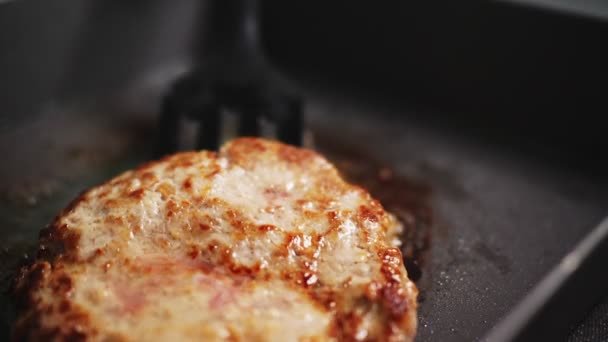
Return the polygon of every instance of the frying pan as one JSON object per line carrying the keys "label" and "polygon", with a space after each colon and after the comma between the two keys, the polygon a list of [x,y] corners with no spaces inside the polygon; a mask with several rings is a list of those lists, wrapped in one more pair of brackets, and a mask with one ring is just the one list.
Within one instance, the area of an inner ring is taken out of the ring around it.
{"label": "frying pan", "polygon": [[[355,100],[316,94],[312,91],[306,98],[308,125],[316,138],[316,148],[337,160],[348,157],[336,152],[334,145],[347,146],[393,169],[395,173],[417,184],[426,184],[431,188],[430,202],[433,212],[432,240],[418,284],[421,292],[419,341],[469,340],[480,339],[516,306],[543,278],[604,216],[608,192],[583,178],[574,178],[561,172],[513,155],[501,153],[402,119],[368,115],[395,110],[382,105],[363,104]],[[6,160],[10,165],[44,160],[44,172],[34,174],[15,173],[12,178],[5,178],[1,215],[3,234],[1,274],[4,288],[8,286],[13,270],[27,257],[31,257],[40,227],[44,227],[60,209],[81,191],[147,159],[154,139],[155,112],[127,105],[100,106],[96,100],[94,108],[86,106],[43,113],[38,121],[16,126],[20,133],[11,137],[3,136],[2,145],[18,146],[17,152]],[[3,330],[6,335],[12,315],[9,297],[3,296]],[[15,160],[26,155],[34,160]]]}
{"label": "frying pan", "polygon": [[[542,156],[526,130],[536,129],[534,139],[555,139],[555,130],[537,130],[546,116],[519,130],[521,141],[495,139],[514,135],[518,128],[475,115],[467,91],[475,91],[475,74],[466,87],[445,101],[429,101],[437,107],[397,97],[380,97],[368,88],[395,88],[395,78],[384,78],[387,68],[394,77],[407,70],[396,68],[397,58],[376,69],[378,78],[366,89],[326,81],[330,78],[337,79],[359,63],[356,59],[340,65],[340,53],[326,48],[327,64],[309,58],[319,77],[315,78],[290,55],[315,46],[296,38],[298,46],[286,45],[280,36],[269,36],[268,44],[274,57],[298,83],[305,98],[307,123],[319,151],[341,158],[335,146],[346,146],[393,170],[394,174],[431,189],[427,200],[433,211],[431,242],[418,284],[422,294],[418,341],[458,341],[479,340],[500,335],[500,322],[515,322],[535,311],[516,309],[545,278],[605,217],[608,190],[603,179]],[[79,192],[151,157],[160,98],[175,75],[190,67],[188,43],[150,37],[132,18],[143,15],[146,27],[159,25],[185,36],[195,29],[195,19],[185,15],[198,11],[196,2],[178,2],[173,13],[159,1],[152,5],[135,2],[126,5],[89,2],[70,8],[68,2],[52,5],[57,16],[64,12],[72,19],[64,26],[58,21],[23,24],[32,40],[17,47],[17,55],[43,52],[35,41],[36,33],[56,24],[58,51],[71,51],[65,57],[47,46],[52,56],[47,67],[26,59],[23,65],[3,54],[2,65],[7,71],[3,86],[6,95],[12,93],[27,98],[28,84],[35,84],[38,69],[45,77],[41,87],[33,89],[31,101],[36,107],[20,105],[15,112],[32,114],[5,117],[0,123],[0,144],[5,165],[2,169],[0,217],[2,236],[0,272],[3,287],[7,289],[16,266],[32,256],[39,230]],[[14,32],[15,13],[28,14],[28,2],[7,3],[16,12],[2,12],[5,32]],[[13,315],[9,294],[2,296],[2,332],[6,338]],[[278,21],[275,16],[285,8],[278,7],[268,15],[270,28],[290,19],[288,9]],[[569,322],[553,330],[562,334],[582,316],[573,315]],[[115,47],[118,58],[105,58],[99,51]],[[129,29],[130,35],[121,36],[105,29],[112,23],[115,30]],[[575,131],[574,140],[585,142],[589,131]],[[498,98],[491,91],[508,86],[491,84],[485,98]],[[85,20],[81,15],[93,7],[97,20]],[[447,94],[446,88],[436,86],[430,98]],[[488,101],[479,107],[494,114],[493,102]],[[87,33],[68,39],[64,33],[74,30]],[[281,34],[302,34],[287,25]],[[303,60],[318,52],[318,48],[299,55]],[[12,91],[8,80],[21,80]],[[4,34],[2,42],[9,45],[10,34]],[[362,72],[359,83],[370,81]],[[148,37],[149,44],[141,44],[140,37]],[[476,121],[483,130],[473,130]],[[47,69],[68,71],[55,74]],[[558,144],[560,151],[573,152]],[[514,99],[527,98],[523,92]],[[422,75],[413,73],[413,81]],[[378,79],[390,80],[379,85]],[[447,79],[439,74],[438,82]],[[58,75],[71,75],[64,80]]]}

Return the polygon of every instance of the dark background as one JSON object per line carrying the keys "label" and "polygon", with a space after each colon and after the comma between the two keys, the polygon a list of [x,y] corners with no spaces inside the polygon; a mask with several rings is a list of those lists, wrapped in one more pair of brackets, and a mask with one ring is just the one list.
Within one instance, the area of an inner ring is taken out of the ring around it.
{"label": "dark background", "polygon": [[[607,167],[602,152],[606,146],[604,118],[608,108],[605,88],[608,81],[608,23],[601,16],[603,6],[594,1],[568,2],[598,16],[586,16],[570,11],[555,11],[516,3],[481,0],[453,1],[386,1],[372,5],[364,1],[291,1],[263,0],[263,40],[270,59],[290,75],[313,80],[326,87],[358,91],[368,97],[432,109],[419,119],[522,150],[536,158],[548,157],[571,167],[593,171],[601,176]],[[1,116],[17,118],[32,115],[38,106],[54,100],[117,92],[163,67],[166,73],[184,71],[196,59],[194,55],[202,33],[199,19],[204,17],[205,2],[185,0],[171,2],[163,0],[97,1],[60,0],[56,1],[23,0],[0,4],[0,103],[4,109]]]}
{"label": "dark background", "polygon": [[286,2],[273,0],[265,2],[265,36],[268,53],[280,65],[322,78],[326,84],[362,90],[367,96],[374,95],[388,101],[400,101],[409,105],[439,109],[420,118],[464,133],[482,137],[492,143],[506,144],[540,158],[544,156],[576,168],[584,168],[602,175],[606,165],[605,117],[608,110],[606,87],[608,80],[608,24],[601,19],[513,4],[490,1],[386,1],[371,6],[365,2],[331,1]]}

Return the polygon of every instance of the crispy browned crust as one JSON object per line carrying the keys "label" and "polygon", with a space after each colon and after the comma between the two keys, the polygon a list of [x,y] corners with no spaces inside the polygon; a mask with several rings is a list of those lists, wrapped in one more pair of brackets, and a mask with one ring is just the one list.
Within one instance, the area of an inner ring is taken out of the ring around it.
{"label": "crispy browned crust", "polygon": [[[19,317],[14,326],[12,337],[14,341],[51,341],[55,340],[72,341],[84,341],[88,337],[95,335],[96,331],[90,324],[87,313],[74,306],[69,299],[68,295],[72,288],[72,280],[69,275],[62,272],[58,266],[53,271],[50,262],[40,260],[28,267],[24,267],[16,280],[16,295],[18,302]],[[45,303],[35,298],[32,294],[44,287],[48,287],[57,299],[55,303]],[[64,322],[61,326],[49,326],[44,323],[44,316],[61,315]]]}
{"label": "crispy browned crust", "polygon": [[[104,201],[107,206],[128,206],[142,198],[144,191],[161,180],[151,171],[160,165],[167,171],[191,167],[202,159],[218,159],[218,154],[211,152],[184,152],[145,164],[84,193],[60,213],[51,225],[41,231],[38,255],[33,264],[23,268],[16,279],[14,288],[19,312],[12,336],[14,341],[84,341],[99,335],[101,327],[95,326],[86,310],[71,301],[69,296],[74,281],[66,270],[66,266],[86,265],[112,251],[100,249],[86,260],[79,255],[80,233],[63,223],[62,219],[77,207],[90,200],[91,191],[96,190],[95,199]],[[415,319],[416,303],[415,293],[404,291],[403,279],[406,274],[400,250],[386,243],[377,243],[371,247],[381,261],[381,273],[364,288],[345,291],[350,286],[348,280],[339,288],[325,288],[315,281],[317,272],[315,268],[319,244],[329,239],[336,239],[341,213],[330,211],[303,211],[303,220],[325,214],[331,227],[326,232],[309,234],[311,245],[303,246],[299,242],[303,237],[301,233],[286,232],[283,244],[277,247],[273,255],[279,260],[295,250],[301,261],[299,266],[275,271],[261,268],[259,264],[252,266],[242,266],[229,257],[232,247],[213,241],[205,246],[192,245],[185,254],[195,261],[204,256],[215,265],[219,265],[227,274],[249,280],[261,281],[278,278],[305,294],[323,310],[333,313],[333,322],[326,336],[342,341],[356,340],[355,335],[362,319],[356,309],[377,310],[382,319],[382,333],[372,337],[384,340],[403,340],[403,327],[416,324],[404,321]],[[325,194],[354,189],[368,198],[367,204],[359,206],[352,216],[357,227],[362,227],[371,222],[379,223],[387,234],[390,218],[379,202],[371,198],[364,190],[343,182],[335,169],[314,152],[256,138],[242,138],[232,142],[222,153],[230,162],[250,171],[257,165],[272,162],[292,163],[325,180],[319,183],[320,189],[312,196],[301,201],[314,201],[320,208],[329,207],[333,199]],[[177,191],[192,193],[190,200],[179,203],[169,200],[165,203],[167,220],[177,217],[187,218],[188,208],[205,202],[214,205],[224,205],[219,198],[213,199],[198,197],[192,190],[194,180],[187,178],[178,189],[165,183],[155,189],[168,199]],[[226,217],[234,229],[234,233],[242,236],[261,235],[279,228],[269,224],[259,225],[246,219],[244,214],[235,209],[226,211]],[[204,234],[213,224],[213,216],[196,219],[197,234]],[[108,217],[104,218],[108,224],[123,224],[131,221],[135,222],[133,217]],[[140,189],[130,189],[125,184],[134,178],[141,180]],[[221,170],[211,168],[201,177],[212,178]],[[54,301],[42,301],[38,295],[42,291],[50,294]],[[112,188],[124,189],[119,197],[109,196]],[[368,241],[368,230],[360,229],[360,241]],[[122,336],[104,334],[104,339],[123,340]],[[277,189],[268,189],[270,196],[283,196]]]}

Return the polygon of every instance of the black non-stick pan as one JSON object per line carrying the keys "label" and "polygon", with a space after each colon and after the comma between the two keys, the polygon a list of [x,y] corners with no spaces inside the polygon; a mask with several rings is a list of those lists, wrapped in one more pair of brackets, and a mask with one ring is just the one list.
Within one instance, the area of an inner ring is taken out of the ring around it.
{"label": "black non-stick pan", "polygon": [[[387,174],[405,185],[388,195],[387,207],[412,220],[421,233],[408,235],[405,239],[421,239],[413,248],[410,269],[420,290],[419,341],[463,341],[533,336],[551,331],[563,338],[585,316],[580,314],[602,291],[604,274],[595,271],[605,248],[590,248],[603,239],[601,223],[608,211],[608,189],[604,180],[588,168],[573,168],[567,161],[593,165],[576,156],[600,155],[582,145],[603,129],[586,114],[599,100],[602,70],[593,68],[602,55],[593,43],[605,30],[602,25],[547,19],[569,44],[579,43],[579,51],[591,53],[587,65],[576,65],[582,73],[598,70],[591,83],[583,84],[584,77],[571,70],[565,74],[579,86],[565,83],[572,97],[561,96],[558,77],[549,72],[571,60],[583,61],[577,54],[556,54],[553,60],[535,64],[524,58],[523,52],[515,56],[521,63],[505,64],[497,56],[516,47],[514,40],[490,41],[491,31],[475,37],[478,41],[458,40],[474,30],[482,15],[475,16],[458,30],[424,26],[437,13],[425,6],[407,21],[421,30],[406,36],[418,38],[397,46],[395,56],[377,55],[395,40],[362,35],[361,25],[350,28],[360,35],[336,45],[317,34],[329,24],[325,16],[308,30],[293,31],[287,23],[289,11],[278,6],[270,15],[270,32],[276,32],[276,25],[286,25],[283,34],[294,33],[293,40],[269,36],[270,48],[303,93],[307,143],[339,164],[352,179],[382,189],[376,178],[385,179]],[[1,9],[2,42],[12,53],[2,55],[2,107],[7,114],[0,121],[0,153],[3,159],[0,181],[0,276],[2,287],[2,337],[8,337],[14,314],[8,288],[17,266],[31,259],[39,231],[79,192],[152,157],[161,97],[178,74],[191,67],[187,40],[169,39],[193,34],[195,1],[159,2],[54,2],[47,10],[57,15],[37,16],[38,20],[24,21],[41,2],[16,1]],[[526,12],[531,40],[522,43],[537,58],[544,56],[534,43],[549,34]],[[499,25],[511,22],[513,11],[488,10],[495,20],[487,24],[503,39],[511,37]],[[447,25],[467,18],[461,10],[438,15]],[[393,29],[397,11],[383,23],[371,27]],[[422,55],[404,54],[405,47],[417,42]],[[571,26],[589,33],[584,39],[568,33]],[[534,76],[524,85],[517,66]],[[371,49],[356,50],[354,42],[370,42]],[[344,16],[344,23],[358,23],[362,18]],[[573,143],[552,144],[566,135]],[[409,69],[412,83],[400,84]],[[305,5],[292,6],[306,17]],[[17,56],[46,56],[45,65],[38,59]],[[553,147],[544,157],[543,141]],[[478,66],[475,52],[487,58]],[[455,54],[443,64],[445,50]],[[424,44],[426,36],[437,38],[433,44]],[[583,108],[573,116],[565,115],[573,108]],[[476,5],[466,8],[479,10],[491,5]],[[394,198],[408,199],[402,208]],[[492,83],[488,73],[504,83]],[[184,121],[185,133],[194,124]],[[271,20],[280,12],[287,18]],[[331,15],[338,5],[326,8]],[[318,78],[309,78],[311,67]],[[385,13],[377,8],[369,15]],[[566,45],[554,51],[570,51]],[[573,128],[564,136],[564,127]]]}
{"label": "black non-stick pan", "polygon": [[[575,177],[518,156],[438,131],[419,123],[378,114],[406,110],[374,105],[311,91],[307,97],[307,122],[316,148],[341,165],[346,161],[353,167],[374,167],[390,169],[394,176],[407,180],[412,185],[401,189],[403,197],[419,194],[417,206],[429,207],[432,211],[429,245],[422,252],[417,283],[421,291],[419,341],[480,340],[515,308],[544,278],[567,255],[605,216],[608,191],[581,177]],[[133,108],[133,104],[115,103],[102,106],[97,101],[95,106],[56,109],[40,115],[36,121],[3,126],[15,133],[2,136],[6,166],[2,186],[2,280],[6,290],[16,266],[29,257],[37,239],[37,234],[69,200],[82,190],[149,158],[154,134],[156,115],[147,108]],[[3,329],[6,336],[12,318],[11,301],[3,295]],[[574,298],[579,298],[588,287],[578,282]],[[572,313],[567,301],[558,303],[562,313]],[[156,103],[149,95],[139,94],[148,101],[130,101],[134,103]],[[577,318],[570,317],[569,323],[575,323]]]}

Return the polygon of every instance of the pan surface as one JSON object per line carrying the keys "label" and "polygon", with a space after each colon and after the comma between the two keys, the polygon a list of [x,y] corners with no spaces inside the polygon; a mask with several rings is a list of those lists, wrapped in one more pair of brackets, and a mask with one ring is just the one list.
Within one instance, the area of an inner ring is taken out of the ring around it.
{"label": "pan surface", "polygon": [[[431,242],[417,283],[421,292],[418,341],[467,341],[479,339],[494,325],[605,215],[608,192],[587,179],[560,171],[516,154],[481,145],[472,139],[452,135],[419,122],[415,111],[370,103],[331,94],[308,91],[306,113],[309,127],[313,133],[315,148],[337,159],[341,157],[336,146],[358,151],[390,169],[397,175],[429,188],[430,192],[425,199],[432,210]],[[1,149],[6,163],[1,178],[0,226],[3,238],[0,244],[0,278],[3,290],[7,290],[17,265],[32,257],[36,244],[38,231],[51,221],[54,215],[81,191],[149,158],[154,134],[158,98],[154,94],[133,92],[137,101],[95,100],[95,105],[59,106],[40,113],[34,121],[2,122]],[[3,291],[1,324],[2,338],[8,337],[14,313],[8,291]]]}

